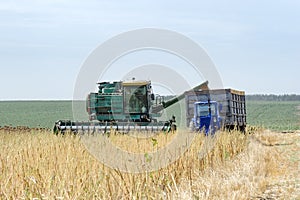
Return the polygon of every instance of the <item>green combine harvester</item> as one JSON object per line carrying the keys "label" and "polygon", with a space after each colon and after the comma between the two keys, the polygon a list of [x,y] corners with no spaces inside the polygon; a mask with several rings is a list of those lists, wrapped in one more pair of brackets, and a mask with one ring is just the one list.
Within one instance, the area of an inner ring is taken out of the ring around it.
{"label": "green combine harvester", "polygon": [[[58,120],[55,124],[54,129],[54,133],[63,133],[67,131],[75,132],[101,132],[106,133],[112,130],[124,133],[127,133],[131,131],[138,131],[155,132],[176,130],[175,117],[167,121],[158,121],[157,119],[161,116],[164,109],[176,103],[185,97],[185,93],[182,94],[165,102],[163,97],[158,95],[154,95],[152,90],[151,81],[139,81],[133,80],[131,81],[103,82],[98,83],[98,92],[88,94],[86,102],[86,110],[89,116],[89,121],[85,122],[76,122],[69,120]],[[196,91],[203,88],[207,88],[208,82],[205,82],[188,91]]]}

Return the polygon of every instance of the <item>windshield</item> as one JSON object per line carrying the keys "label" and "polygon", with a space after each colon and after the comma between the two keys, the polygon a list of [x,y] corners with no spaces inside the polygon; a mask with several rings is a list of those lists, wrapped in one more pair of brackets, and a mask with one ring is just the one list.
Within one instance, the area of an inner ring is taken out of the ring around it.
{"label": "windshield", "polygon": [[[197,111],[197,116],[208,116],[209,114],[209,108],[208,104],[198,104],[196,108],[198,109],[196,109]],[[211,104],[211,115],[215,115],[215,105]]]}
{"label": "windshield", "polygon": [[147,111],[147,90],[146,85],[144,86],[130,86],[124,87],[124,109],[125,113],[142,113],[140,112],[146,113]]}

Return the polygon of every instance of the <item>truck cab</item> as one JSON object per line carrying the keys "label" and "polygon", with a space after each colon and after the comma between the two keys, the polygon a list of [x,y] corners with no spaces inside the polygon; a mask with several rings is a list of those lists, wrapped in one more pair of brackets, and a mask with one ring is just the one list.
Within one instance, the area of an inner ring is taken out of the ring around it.
{"label": "truck cab", "polygon": [[198,102],[194,102],[194,116],[191,122],[190,127],[192,131],[204,131],[207,136],[209,133],[214,134],[217,130],[221,129],[222,119],[220,116],[219,112],[221,108],[221,104],[217,104],[219,103],[215,101],[202,101]]}

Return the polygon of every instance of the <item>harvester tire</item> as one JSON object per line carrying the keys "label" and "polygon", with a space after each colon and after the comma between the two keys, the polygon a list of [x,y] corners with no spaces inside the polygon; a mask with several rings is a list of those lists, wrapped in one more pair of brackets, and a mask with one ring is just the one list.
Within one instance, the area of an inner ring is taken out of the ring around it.
{"label": "harvester tire", "polygon": [[175,132],[177,130],[177,126],[174,124],[171,125],[171,130],[170,128],[171,132]]}

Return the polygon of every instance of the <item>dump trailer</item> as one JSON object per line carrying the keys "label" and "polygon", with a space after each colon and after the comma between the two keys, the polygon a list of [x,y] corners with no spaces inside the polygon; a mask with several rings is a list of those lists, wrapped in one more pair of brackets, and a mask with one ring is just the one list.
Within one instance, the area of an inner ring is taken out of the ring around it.
{"label": "dump trailer", "polygon": [[[69,120],[59,120],[55,123],[54,130],[55,133],[69,131],[76,132],[80,131],[95,132],[109,132],[113,130],[120,132],[126,133],[133,130],[138,131],[150,131],[152,132],[176,130],[175,117],[174,115],[170,120],[164,121],[158,121],[158,118],[162,116],[162,111],[166,108],[176,103],[180,100],[185,98],[185,93],[182,94],[168,101],[163,101],[159,95],[154,96],[152,89],[151,81],[144,81],[130,80],[132,81],[98,82],[98,92],[93,92],[87,95],[86,106],[86,110],[90,120],[86,122],[76,122]],[[188,91],[197,91],[201,89],[207,88],[208,81],[203,83]]]}
{"label": "dump trailer", "polygon": [[186,124],[191,130],[196,131],[200,131],[204,130],[205,134],[214,133],[218,130],[223,128],[231,130],[236,129],[243,131],[245,131],[246,125],[246,113],[245,92],[231,89],[217,89],[215,90],[189,91],[185,92],[186,114]]}

